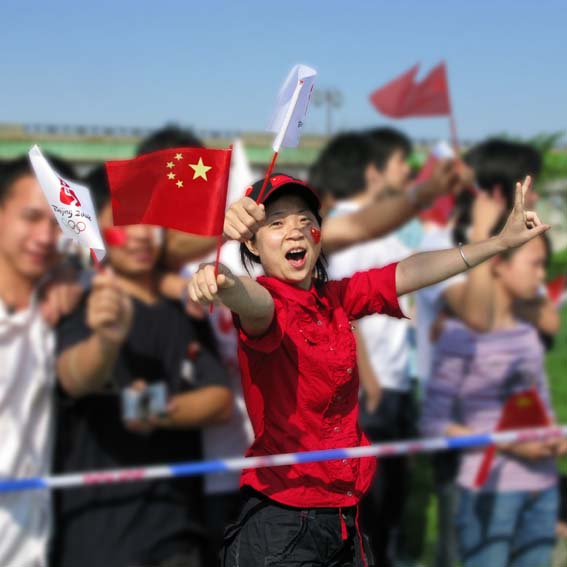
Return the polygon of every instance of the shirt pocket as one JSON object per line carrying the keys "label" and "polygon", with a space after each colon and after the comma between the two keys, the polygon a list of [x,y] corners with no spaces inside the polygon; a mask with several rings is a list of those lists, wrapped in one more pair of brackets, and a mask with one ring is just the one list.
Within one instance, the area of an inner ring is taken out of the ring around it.
{"label": "shirt pocket", "polygon": [[330,335],[327,323],[317,314],[310,314],[300,318],[297,322],[297,327],[300,335],[305,341],[307,343],[313,346],[318,346],[327,345],[330,340]]}

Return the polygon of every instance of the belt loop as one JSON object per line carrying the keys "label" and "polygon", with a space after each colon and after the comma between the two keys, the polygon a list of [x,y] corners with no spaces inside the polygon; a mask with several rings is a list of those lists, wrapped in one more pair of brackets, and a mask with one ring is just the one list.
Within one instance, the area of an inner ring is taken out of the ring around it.
{"label": "belt loop", "polygon": [[348,534],[346,525],[342,511],[342,507],[340,508],[339,509],[339,517],[341,529],[341,537],[344,542],[348,539]]}
{"label": "belt loop", "polygon": [[359,525],[359,506],[358,503],[356,507],[355,522],[356,530],[359,542],[361,557],[364,567],[368,567],[368,565],[364,548],[362,536]]}

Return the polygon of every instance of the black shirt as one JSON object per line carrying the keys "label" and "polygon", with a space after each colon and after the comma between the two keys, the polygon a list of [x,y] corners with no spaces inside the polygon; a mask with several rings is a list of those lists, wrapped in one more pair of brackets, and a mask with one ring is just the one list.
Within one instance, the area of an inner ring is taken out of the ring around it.
{"label": "black shirt", "polygon": [[[161,429],[146,435],[129,432],[122,423],[120,399],[120,390],[139,378],[149,382],[162,381],[166,383],[169,395],[212,385],[228,385],[225,370],[201,341],[204,334],[198,333],[189,319],[174,302],[162,301],[151,306],[134,300],[134,317],[131,332],[120,352],[113,374],[113,380],[104,391],[74,401],[60,391],[58,402],[58,426],[55,470],[59,473],[65,473],[197,460],[201,458],[199,431]],[[196,477],[94,486],[56,492],[54,563],[57,567],[122,567],[133,564],[152,564],[191,549],[202,535],[200,527],[201,481]],[[74,313],[62,322],[58,330],[58,353],[91,336],[91,331],[85,324],[86,297]]]}

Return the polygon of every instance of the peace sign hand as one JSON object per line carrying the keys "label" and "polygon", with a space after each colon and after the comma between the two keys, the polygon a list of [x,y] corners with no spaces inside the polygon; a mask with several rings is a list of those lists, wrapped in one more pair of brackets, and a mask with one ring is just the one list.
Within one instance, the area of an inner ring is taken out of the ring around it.
{"label": "peace sign hand", "polygon": [[525,198],[532,185],[532,180],[530,176],[526,176],[523,183],[518,182],[516,186],[514,206],[499,236],[505,248],[508,249],[517,247],[549,230],[551,226],[541,222],[535,211],[525,211],[524,206]]}

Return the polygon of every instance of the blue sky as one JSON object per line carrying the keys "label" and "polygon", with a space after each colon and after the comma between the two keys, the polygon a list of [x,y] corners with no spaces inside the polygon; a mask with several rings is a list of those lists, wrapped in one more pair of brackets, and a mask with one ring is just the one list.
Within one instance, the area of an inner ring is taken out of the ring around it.
{"label": "blue sky", "polygon": [[[0,7],[0,68],[2,80],[0,122],[20,122],[138,126],[155,127],[169,120],[199,128],[263,130],[270,115],[278,88],[292,65],[301,61],[318,69],[317,86],[339,88],[344,96],[343,106],[333,115],[336,128],[351,128],[388,123],[368,103],[368,93],[420,60],[425,71],[444,57],[448,64],[451,93],[461,138],[476,138],[503,131],[524,136],[567,129],[567,4],[564,0],[420,1],[416,0],[364,1],[230,1],[114,0],[75,1],[3,0]],[[413,136],[448,136],[447,119],[396,120],[396,124]],[[305,131],[324,132],[325,118],[322,108],[310,108]]]}

